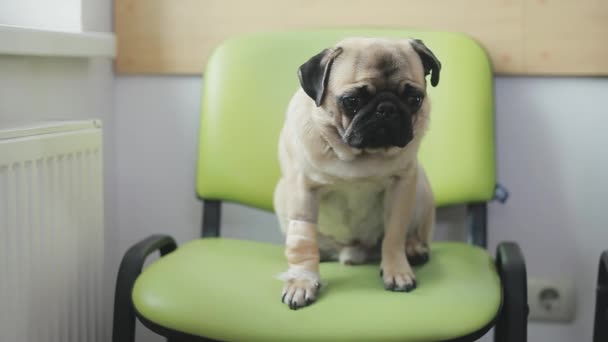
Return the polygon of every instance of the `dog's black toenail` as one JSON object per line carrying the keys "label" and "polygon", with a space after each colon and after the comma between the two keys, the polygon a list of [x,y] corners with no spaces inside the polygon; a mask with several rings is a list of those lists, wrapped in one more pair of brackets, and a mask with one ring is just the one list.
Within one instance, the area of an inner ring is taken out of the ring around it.
{"label": "dog's black toenail", "polygon": [[284,303],[284,300],[287,293],[284,293],[281,298],[281,303]]}
{"label": "dog's black toenail", "polygon": [[380,277],[383,277],[383,269],[380,269],[379,273]]}
{"label": "dog's black toenail", "polygon": [[314,300],[310,298],[306,298],[306,305],[309,305],[313,303],[314,301]]}
{"label": "dog's black toenail", "polygon": [[405,287],[405,292],[409,292],[413,290],[417,287],[415,280],[410,284],[406,284]]}

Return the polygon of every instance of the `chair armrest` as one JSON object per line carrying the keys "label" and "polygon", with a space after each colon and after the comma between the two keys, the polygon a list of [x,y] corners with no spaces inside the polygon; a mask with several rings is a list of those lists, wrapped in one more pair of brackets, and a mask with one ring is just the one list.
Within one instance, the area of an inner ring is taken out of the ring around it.
{"label": "chair armrest", "polygon": [[116,287],[114,309],[113,332],[112,340],[115,342],[130,341],[134,341],[135,325],[135,312],[132,303],[131,296],[133,287],[137,277],[141,274],[146,258],[152,253],[159,250],[162,257],[178,248],[175,241],[172,237],[165,235],[152,235],[129,248],[125,254],[120,265],[117,278]]}
{"label": "chair armrest", "polygon": [[601,254],[600,258],[596,294],[596,306],[594,328],[594,336],[593,341],[596,342],[608,341],[608,249]]}
{"label": "chair armrest", "polygon": [[499,274],[503,292],[502,306],[501,311],[497,319],[495,331],[496,341],[527,341],[527,319],[529,311],[527,297],[527,279],[525,262],[524,257],[517,243],[513,242],[503,242],[498,245],[496,253],[496,266]]}

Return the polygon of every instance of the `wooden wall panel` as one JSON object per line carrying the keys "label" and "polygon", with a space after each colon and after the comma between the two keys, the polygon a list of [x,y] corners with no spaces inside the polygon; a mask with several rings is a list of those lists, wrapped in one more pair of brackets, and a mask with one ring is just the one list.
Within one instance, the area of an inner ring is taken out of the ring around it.
{"label": "wooden wall panel", "polygon": [[536,0],[526,1],[524,25],[524,58],[525,62],[523,73],[532,74],[591,75],[608,75],[608,0]]}
{"label": "wooden wall panel", "polygon": [[377,0],[373,2],[351,0],[115,0],[115,27],[118,39],[117,73],[200,74],[211,50],[225,38],[251,31],[356,26],[410,27],[465,32],[477,39],[489,52],[497,73],[506,74],[603,75],[608,75],[608,20],[606,0],[463,0],[453,1],[431,0],[422,1],[408,0]]}

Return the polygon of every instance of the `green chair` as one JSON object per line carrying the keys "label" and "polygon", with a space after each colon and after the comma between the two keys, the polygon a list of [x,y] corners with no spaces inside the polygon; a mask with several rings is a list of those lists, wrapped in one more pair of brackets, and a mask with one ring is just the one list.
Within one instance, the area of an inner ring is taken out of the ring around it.
{"label": "green chair", "polygon": [[[119,272],[116,289],[113,342],[134,341],[136,317],[152,330],[172,340],[227,341],[468,341],[477,339],[495,325],[495,341],[526,342],[527,324],[526,276],[524,260],[517,244],[509,242],[500,243],[494,260],[486,251],[486,203],[493,198],[495,186],[493,76],[488,58],[480,46],[463,34],[409,30],[346,29],[254,34],[230,39],[217,48],[210,58],[204,76],[196,192],[203,201],[202,238],[177,247],[173,239],[163,235],[152,236],[134,245],[124,256]],[[326,283],[316,304],[297,311],[291,310],[280,301],[282,283],[274,277],[286,268],[282,245],[219,238],[222,200],[272,211],[272,193],[279,176],[277,153],[278,136],[288,101],[298,86],[296,70],[307,59],[343,37],[354,35],[421,38],[443,63],[441,84],[429,90],[432,103],[431,126],[421,148],[421,160],[426,169],[439,207],[466,203],[469,213],[471,243],[437,242],[432,247],[431,259],[427,264],[415,268],[419,287],[411,293],[386,292],[378,275],[378,265],[346,266],[331,262],[321,264],[321,276]],[[158,250],[162,257],[142,270],[146,256]]]}

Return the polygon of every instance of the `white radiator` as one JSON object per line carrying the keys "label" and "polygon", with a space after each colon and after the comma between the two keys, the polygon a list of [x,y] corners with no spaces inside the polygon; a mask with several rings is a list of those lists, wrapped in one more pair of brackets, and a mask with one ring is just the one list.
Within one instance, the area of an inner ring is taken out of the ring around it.
{"label": "white radiator", "polygon": [[104,245],[101,126],[98,120],[47,124],[22,128],[0,129],[0,342],[73,342],[103,341],[103,323],[102,283],[104,256]]}

